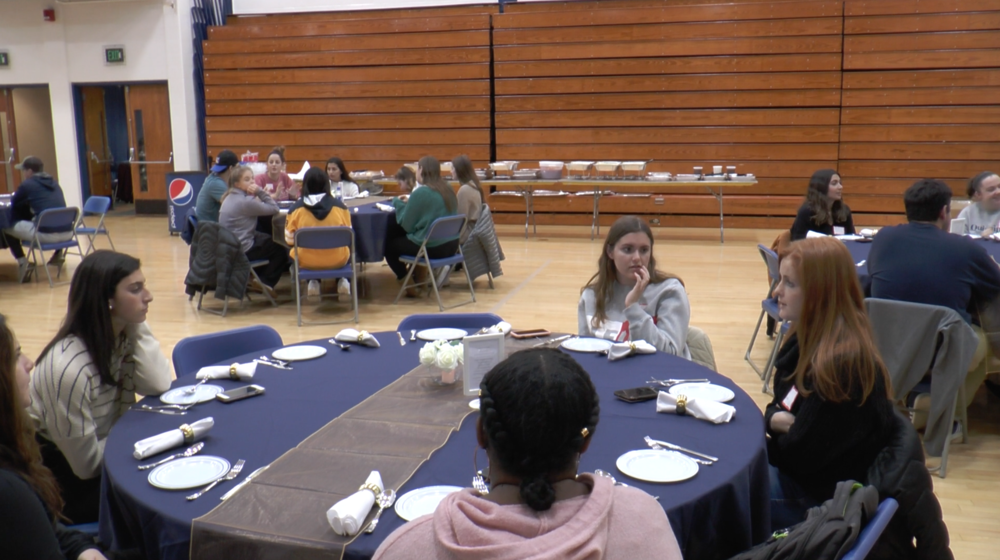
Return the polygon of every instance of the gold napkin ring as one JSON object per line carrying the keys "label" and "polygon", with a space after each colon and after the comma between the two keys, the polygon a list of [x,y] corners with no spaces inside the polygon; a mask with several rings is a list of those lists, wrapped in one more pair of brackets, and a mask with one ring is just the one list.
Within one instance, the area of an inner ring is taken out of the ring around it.
{"label": "gold napkin ring", "polygon": [[688,398],[686,395],[678,395],[676,401],[676,414],[681,415],[685,415]]}
{"label": "gold napkin ring", "polygon": [[239,375],[238,377],[237,369],[238,363],[234,363],[230,365],[229,370],[229,377],[234,380],[239,380]]}
{"label": "gold napkin ring", "polygon": [[183,435],[185,443],[192,443],[194,440],[194,431],[189,424],[182,424],[179,428]]}
{"label": "gold napkin ring", "polygon": [[364,330],[363,330],[358,333],[357,341],[358,343],[362,343],[363,342],[365,337],[368,333]]}
{"label": "gold napkin ring", "polygon": [[629,345],[631,352],[635,352],[636,350],[636,346],[634,342],[629,342]]}
{"label": "gold napkin ring", "polygon": [[366,490],[371,491],[374,495],[376,499],[381,495],[382,491],[378,486],[373,483],[365,483],[359,487],[359,491]]}

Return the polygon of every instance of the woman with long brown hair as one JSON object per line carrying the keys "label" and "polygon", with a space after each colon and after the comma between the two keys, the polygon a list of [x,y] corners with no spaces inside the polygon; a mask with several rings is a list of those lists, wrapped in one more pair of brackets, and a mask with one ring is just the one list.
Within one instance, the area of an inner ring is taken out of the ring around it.
{"label": "woman with long brown hair", "polygon": [[871,464],[890,439],[894,420],[889,378],[875,345],[854,263],[848,250],[841,241],[831,238],[812,238],[793,243],[781,260],[779,283],[775,290],[781,319],[793,325],[776,359],[772,401],[765,409],[765,426],[769,436],[768,453],[771,466],[772,527],[788,527],[804,518],[806,509],[831,498],[837,482],[850,479],[864,481]]}
{"label": "woman with long brown hair", "polygon": [[456,157],[452,161],[455,177],[461,185],[457,194],[459,213],[467,215],[467,221],[460,237],[460,243],[464,244],[472,231],[481,213],[484,196],[479,180],[469,157],[463,154]]}
{"label": "woman with long brown hair", "polygon": [[834,169],[819,169],[810,177],[805,200],[799,210],[791,228],[791,239],[794,241],[806,238],[808,232],[813,231],[827,235],[856,234],[850,209],[843,201],[843,186],[840,175]]}
{"label": "woman with long brown hair", "polygon": [[583,289],[578,308],[579,335],[620,341],[643,340],[653,345],[660,351],[691,359],[687,343],[690,314],[690,307],[684,285],[678,276],[658,270],[653,252],[653,237],[649,226],[637,216],[622,216],[610,228],[598,261],[598,270]]}
{"label": "woman with long brown hair", "polygon": [[296,183],[285,171],[285,146],[277,146],[268,154],[266,172],[254,176],[254,183],[278,201],[298,200],[300,193],[300,188]]}
{"label": "woman with long brown hair", "polygon": [[65,528],[59,521],[63,503],[54,475],[43,464],[32,421],[25,409],[33,402],[29,387],[30,373],[35,365],[22,351],[4,316],[0,314],[0,535],[5,559],[14,560],[61,559],[100,560],[105,558],[97,548],[93,540],[84,534]]}

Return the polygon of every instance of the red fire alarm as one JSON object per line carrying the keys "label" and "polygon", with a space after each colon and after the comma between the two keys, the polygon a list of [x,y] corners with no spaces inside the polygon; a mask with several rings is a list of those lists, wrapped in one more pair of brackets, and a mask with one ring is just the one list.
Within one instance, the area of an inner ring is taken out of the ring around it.
{"label": "red fire alarm", "polygon": [[54,8],[43,9],[43,17],[44,21],[53,22],[56,20]]}

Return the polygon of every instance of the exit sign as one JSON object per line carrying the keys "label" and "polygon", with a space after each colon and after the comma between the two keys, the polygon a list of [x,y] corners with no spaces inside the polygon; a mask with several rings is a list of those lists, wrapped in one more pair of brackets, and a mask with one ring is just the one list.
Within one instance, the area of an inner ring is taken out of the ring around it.
{"label": "exit sign", "polygon": [[124,46],[104,46],[105,56],[105,64],[124,64],[125,60]]}
{"label": "exit sign", "polygon": [[6,51],[0,51],[0,67],[9,67],[10,63],[9,53]]}

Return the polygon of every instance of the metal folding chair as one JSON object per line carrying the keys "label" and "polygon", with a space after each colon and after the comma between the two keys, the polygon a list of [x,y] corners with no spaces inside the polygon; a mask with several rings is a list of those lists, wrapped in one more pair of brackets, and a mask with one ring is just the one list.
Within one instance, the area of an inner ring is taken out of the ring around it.
{"label": "metal folding chair", "polygon": [[[303,281],[339,278],[351,278],[351,292],[354,315],[353,320],[358,323],[357,277],[355,267],[354,231],[350,226],[339,226],[337,227],[314,227],[302,228],[295,231],[294,240],[294,249],[293,280],[295,288],[298,326],[303,326],[301,307],[302,301],[301,285]],[[334,269],[307,269],[299,266],[299,249],[312,249],[317,250],[342,248],[347,246],[350,250],[350,262],[341,267]],[[351,319],[338,321],[320,322],[312,322],[307,324],[331,324],[347,322]]]}
{"label": "metal folding chair", "polygon": [[[759,244],[758,249],[767,267],[770,284],[767,293],[761,303],[761,312],[745,355],[745,359],[751,366],[764,382],[763,392],[769,393],[769,382],[777,355],[789,327],[788,323],[780,319],[776,298],[772,294],[777,285],[780,278],[778,255],[769,248]],[[751,352],[766,314],[771,317],[779,324],[777,331],[775,343],[763,368],[757,365],[751,358]]]}
{"label": "metal folding chair", "polygon": [[[103,235],[107,237],[113,251],[115,248],[109,232],[104,224],[106,214],[111,206],[111,198],[102,196],[92,196],[86,201],[76,229],[77,235],[86,235],[89,239],[89,245],[85,255],[94,250],[94,241],[98,235]],[[85,219],[87,215],[99,216],[99,221],[95,227],[88,227],[85,223]]]}
{"label": "metal folding chair", "polygon": [[880,503],[874,516],[862,529],[853,547],[843,556],[841,560],[863,560],[868,555],[891,520],[898,507],[898,502],[890,496]]}
{"label": "metal folding chair", "polygon": [[[427,251],[427,243],[433,241],[443,241],[458,238],[466,220],[466,215],[456,215],[437,219],[430,226],[428,233],[415,256],[400,256],[399,260],[410,265],[406,276],[393,304],[397,304],[407,288],[421,286],[429,283],[432,287],[438,302],[440,311],[476,302],[472,280],[469,274],[467,266],[463,266],[472,299],[451,306],[445,307],[442,301],[436,279],[433,271],[438,268],[466,262],[460,245],[456,254],[447,258],[434,259],[430,258]],[[428,271],[428,280],[418,283],[410,284],[412,276],[417,266],[427,267]]]}
{"label": "metal folding chair", "polygon": [[[67,250],[76,246],[81,260],[84,256],[78,240],[75,229],[80,213],[79,208],[75,207],[46,209],[37,216],[35,223],[35,233],[31,240],[21,242],[29,247],[29,261],[33,271],[37,271],[40,262],[46,273],[50,288],[55,286],[47,265],[44,261],[44,251]],[[72,235],[67,241],[44,242],[40,239],[40,235],[53,233],[68,233]],[[61,277],[62,266],[60,265],[57,271],[57,279]],[[70,283],[68,281],[60,284]]]}

